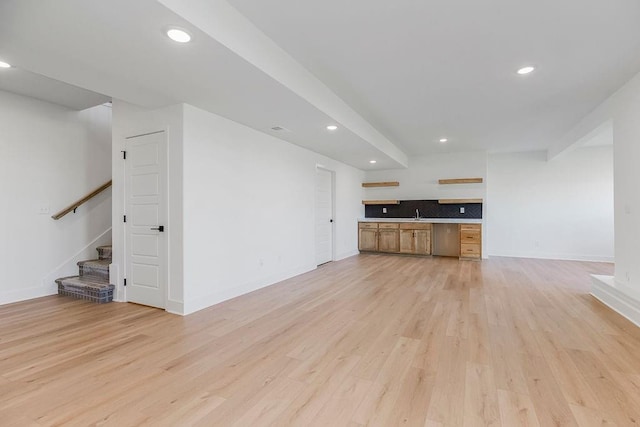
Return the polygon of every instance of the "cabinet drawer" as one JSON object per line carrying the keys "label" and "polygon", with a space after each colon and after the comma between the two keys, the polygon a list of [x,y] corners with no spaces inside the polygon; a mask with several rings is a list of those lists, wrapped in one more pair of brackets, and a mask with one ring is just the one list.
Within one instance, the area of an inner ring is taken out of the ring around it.
{"label": "cabinet drawer", "polygon": [[481,229],[481,224],[460,224],[460,229],[461,231],[466,230],[471,230],[480,231]]}
{"label": "cabinet drawer", "polygon": [[368,222],[359,222],[359,228],[364,229],[377,229],[378,227],[378,223]]}
{"label": "cabinet drawer", "polygon": [[408,230],[431,230],[432,226],[431,223],[400,223],[400,229]]}
{"label": "cabinet drawer", "polygon": [[476,244],[461,243],[461,256],[475,256],[479,257],[480,255],[480,245]]}
{"label": "cabinet drawer", "polygon": [[461,243],[473,243],[478,244],[481,242],[481,238],[480,231],[470,230],[461,230],[460,235],[460,239]]}
{"label": "cabinet drawer", "polygon": [[398,229],[399,227],[399,223],[379,223],[379,229]]}

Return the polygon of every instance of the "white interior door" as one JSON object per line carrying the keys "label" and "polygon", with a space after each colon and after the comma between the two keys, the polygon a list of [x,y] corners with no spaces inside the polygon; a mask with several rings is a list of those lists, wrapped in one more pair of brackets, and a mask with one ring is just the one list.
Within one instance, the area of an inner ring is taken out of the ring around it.
{"label": "white interior door", "polygon": [[318,168],[316,172],[315,207],[316,233],[316,264],[319,265],[333,260],[333,176],[332,172]]}
{"label": "white interior door", "polygon": [[126,144],[125,177],[126,187],[125,192],[126,196],[126,275],[127,283],[126,292],[128,301],[161,308],[165,308],[167,281],[167,244],[166,229],[167,225],[166,142],[166,132],[159,132],[126,138]]}

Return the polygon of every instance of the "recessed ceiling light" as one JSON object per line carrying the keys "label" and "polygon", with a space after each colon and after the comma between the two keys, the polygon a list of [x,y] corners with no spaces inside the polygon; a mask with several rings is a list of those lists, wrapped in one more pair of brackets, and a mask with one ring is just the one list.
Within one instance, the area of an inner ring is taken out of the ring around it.
{"label": "recessed ceiling light", "polygon": [[444,143],[448,142],[448,139],[446,138],[443,138],[439,139],[439,141],[440,143]]}
{"label": "recessed ceiling light", "polygon": [[171,39],[177,42],[182,43],[186,43],[190,41],[192,36],[185,31],[180,29],[174,28],[167,30],[167,36]]}
{"label": "recessed ceiling light", "polygon": [[0,61],[0,68],[11,68],[11,65],[10,64],[6,62]]}
{"label": "recessed ceiling light", "polygon": [[374,164],[378,162],[375,160],[370,160],[369,162],[370,164]]}
{"label": "recessed ceiling light", "polygon": [[526,66],[517,70],[517,73],[521,75],[525,75],[530,73],[534,71],[535,69],[535,67],[531,66]]}
{"label": "recessed ceiling light", "polygon": [[328,130],[332,131],[337,130],[338,127],[335,125],[329,125],[325,128]]}

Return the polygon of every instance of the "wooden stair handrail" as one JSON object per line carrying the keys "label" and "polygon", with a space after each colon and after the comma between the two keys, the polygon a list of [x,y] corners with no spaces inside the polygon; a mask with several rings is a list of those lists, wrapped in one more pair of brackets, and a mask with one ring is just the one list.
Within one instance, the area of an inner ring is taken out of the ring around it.
{"label": "wooden stair handrail", "polygon": [[112,180],[110,180],[85,196],[52,216],[53,220],[58,220],[70,212],[76,210],[80,206],[108,188],[112,185]]}

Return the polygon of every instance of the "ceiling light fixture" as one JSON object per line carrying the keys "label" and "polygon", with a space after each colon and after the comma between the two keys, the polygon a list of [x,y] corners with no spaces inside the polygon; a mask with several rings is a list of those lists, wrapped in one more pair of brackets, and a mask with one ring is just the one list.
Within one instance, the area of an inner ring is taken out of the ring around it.
{"label": "ceiling light fixture", "polygon": [[521,75],[525,75],[530,73],[534,71],[535,69],[535,67],[531,66],[526,66],[517,70],[517,73]]}
{"label": "ceiling light fixture", "polygon": [[190,41],[191,41],[191,35],[185,31],[181,29],[175,28],[171,28],[166,33],[169,38],[179,43],[186,43]]}
{"label": "ceiling light fixture", "polygon": [[378,162],[375,160],[370,160],[369,162],[370,164],[374,164]]}
{"label": "ceiling light fixture", "polygon": [[326,126],[326,129],[330,131],[334,131],[337,130],[338,127],[335,125],[330,125]]}
{"label": "ceiling light fixture", "polygon": [[2,61],[0,61],[0,68],[11,68],[11,65],[9,63]]}
{"label": "ceiling light fixture", "polygon": [[439,141],[440,143],[444,143],[448,142],[448,139],[446,138],[443,138],[439,139]]}

